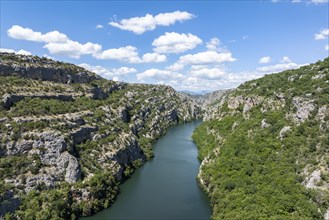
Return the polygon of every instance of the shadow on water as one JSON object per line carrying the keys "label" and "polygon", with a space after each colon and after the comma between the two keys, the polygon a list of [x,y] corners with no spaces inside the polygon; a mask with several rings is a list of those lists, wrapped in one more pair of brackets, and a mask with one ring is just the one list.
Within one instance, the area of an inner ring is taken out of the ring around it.
{"label": "shadow on water", "polygon": [[197,158],[198,151],[191,138],[193,131],[201,121],[195,121],[170,128],[166,135],[160,138],[156,143],[154,147],[155,158],[147,162],[133,174],[131,178],[121,185],[121,192],[113,205],[109,208],[102,211],[91,217],[83,218],[85,220],[116,219],[115,220],[159,219],[163,220],[168,219],[197,220],[210,219],[211,210],[208,198],[198,185],[196,178],[200,164]]}

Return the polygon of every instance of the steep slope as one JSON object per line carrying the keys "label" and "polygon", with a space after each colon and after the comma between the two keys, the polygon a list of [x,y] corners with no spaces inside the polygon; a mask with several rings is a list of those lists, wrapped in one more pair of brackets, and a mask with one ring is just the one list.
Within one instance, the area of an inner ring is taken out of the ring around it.
{"label": "steep slope", "polygon": [[178,94],[175,90],[168,86],[119,83],[103,79],[88,71],[74,65],[37,57],[0,53],[0,97],[2,97],[0,109],[0,218],[5,215],[9,218],[32,219],[74,219],[79,216],[89,215],[109,206],[114,200],[119,191],[119,184],[130,176],[132,172],[152,156],[152,142],[165,133],[169,126],[201,117],[200,109],[193,100]]}
{"label": "steep slope", "polygon": [[229,93],[214,109],[210,109],[208,120],[198,127],[192,136],[199,148],[199,157],[202,161],[199,174],[199,181],[209,195],[213,209],[213,219],[320,219],[325,218],[329,220],[329,93],[329,57],[323,61],[296,69],[270,75],[246,83]]}

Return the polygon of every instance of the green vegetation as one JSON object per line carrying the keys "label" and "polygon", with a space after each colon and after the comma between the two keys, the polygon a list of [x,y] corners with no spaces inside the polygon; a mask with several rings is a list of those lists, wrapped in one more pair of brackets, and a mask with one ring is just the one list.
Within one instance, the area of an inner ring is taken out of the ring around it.
{"label": "green vegetation", "polygon": [[[199,148],[199,158],[208,160],[201,169],[201,178],[210,198],[213,209],[213,219],[322,219],[325,212],[329,205],[329,195],[328,188],[320,188],[328,179],[328,170],[320,168],[328,166],[329,154],[329,148],[328,109],[323,122],[317,116],[319,107],[329,104],[328,82],[329,78],[329,57],[325,61],[301,68],[267,76],[260,79],[248,82],[241,86],[230,95],[230,99],[242,95],[246,97],[264,97],[263,101],[247,113],[243,113],[241,106],[234,111],[228,108],[228,102],[224,103],[218,110],[223,116],[218,119],[213,119],[205,122],[194,131],[193,138]],[[294,97],[301,97],[307,100],[311,92],[311,98],[316,107],[307,120],[299,124],[288,115],[296,113],[297,109],[291,102]],[[306,177],[305,172],[309,175],[316,169],[323,170],[321,180],[314,189],[307,189],[301,184]],[[271,108],[263,109],[269,102],[276,99],[275,93],[282,93],[284,97],[284,106],[278,105]],[[280,131],[285,126],[290,126],[291,131],[280,137]],[[311,78],[319,74],[323,74],[321,79]],[[269,126],[261,126],[263,119]],[[294,77],[295,81],[290,81],[288,77]],[[321,126],[328,126],[322,130]]]}
{"label": "green vegetation", "polygon": [[[177,119],[172,119],[172,112],[176,112],[180,122],[195,119],[190,113],[188,104],[183,103],[175,91],[171,87],[140,84],[125,84],[97,78],[86,83],[61,83],[53,79],[49,81],[36,80],[14,76],[6,76],[7,73],[0,73],[0,97],[2,97],[0,107],[0,206],[6,203],[6,194],[13,194],[21,200],[21,204],[15,213],[7,213],[4,219],[76,219],[81,216],[90,215],[110,206],[119,192],[119,184],[126,179],[149,158],[153,157],[152,144],[156,139],[165,133],[168,127],[177,123]],[[24,68],[28,71],[37,68],[41,68],[47,73],[47,68],[54,69],[60,69],[64,74],[90,73],[82,68],[74,65],[31,56],[27,56],[1,53],[0,58],[0,67],[14,65]],[[67,181],[67,174],[72,174],[73,181]]]}

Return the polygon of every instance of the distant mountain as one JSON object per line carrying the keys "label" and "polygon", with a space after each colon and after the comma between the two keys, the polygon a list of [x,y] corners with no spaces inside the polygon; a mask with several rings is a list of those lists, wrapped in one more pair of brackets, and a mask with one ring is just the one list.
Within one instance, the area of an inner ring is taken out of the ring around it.
{"label": "distant mountain", "polygon": [[187,94],[196,96],[200,95],[204,95],[208,93],[210,93],[210,91],[208,90],[191,91],[187,90],[178,90],[178,92]]}

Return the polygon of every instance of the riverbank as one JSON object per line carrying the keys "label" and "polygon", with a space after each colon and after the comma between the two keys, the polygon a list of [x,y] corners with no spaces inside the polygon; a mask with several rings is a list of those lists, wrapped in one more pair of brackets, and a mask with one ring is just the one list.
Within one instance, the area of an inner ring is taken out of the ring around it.
{"label": "riverbank", "polygon": [[137,169],[130,179],[121,185],[121,191],[115,203],[109,208],[100,212],[94,216],[83,218],[84,220],[105,219],[210,219],[211,211],[208,198],[199,186],[196,180],[200,164],[197,158],[198,152],[196,147],[191,138],[193,130],[199,125],[201,121],[195,121],[189,123],[176,125],[168,129],[168,132],[155,143],[153,147],[155,157],[144,164],[141,168]]}

